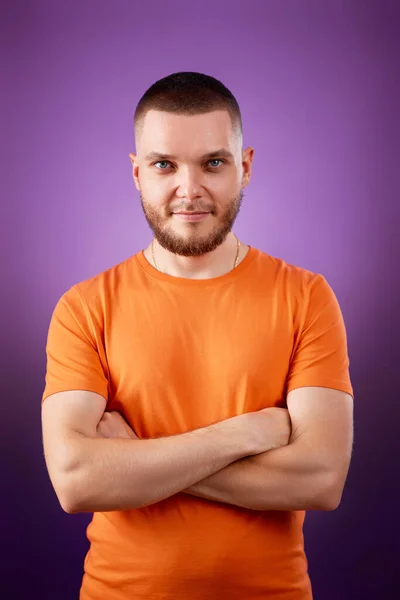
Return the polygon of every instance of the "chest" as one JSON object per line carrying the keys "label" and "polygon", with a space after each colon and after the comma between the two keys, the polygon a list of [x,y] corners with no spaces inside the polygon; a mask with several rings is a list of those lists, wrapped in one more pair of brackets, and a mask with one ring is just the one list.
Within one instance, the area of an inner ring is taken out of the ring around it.
{"label": "chest", "polygon": [[124,306],[117,306],[108,319],[105,340],[111,383],[111,400],[109,410],[121,410],[129,417],[139,435],[149,436],[172,435],[210,424],[236,415],[270,406],[285,406],[284,389],[294,341],[293,319],[289,309],[274,302],[272,295],[266,292],[255,298],[241,294],[240,300],[228,295],[219,295],[213,301],[208,298],[171,296],[147,298],[146,302],[133,299]]}

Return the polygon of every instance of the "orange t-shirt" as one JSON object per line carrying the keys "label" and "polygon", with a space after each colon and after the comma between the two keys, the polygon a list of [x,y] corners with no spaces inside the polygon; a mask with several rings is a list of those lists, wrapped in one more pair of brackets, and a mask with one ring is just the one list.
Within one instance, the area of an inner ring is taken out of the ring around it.
{"label": "orange t-shirt", "polygon": [[[325,278],[251,247],[239,266],[220,277],[198,280],[174,277],[155,270],[141,251],[116,266],[70,288],[57,303],[50,324],[47,345],[47,375],[42,401],[55,392],[77,389],[94,391],[107,398],[107,410],[120,410],[140,438],[155,438],[187,432],[240,414],[273,406],[286,407],[286,395],[292,389],[305,386],[331,387],[352,394],[345,327],[337,299]],[[303,540],[304,511],[255,511],[181,493],[140,509],[94,513],[86,532],[91,546],[85,558],[80,600],[204,600],[208,599],[251,600],[310,600],[312,595]]]}

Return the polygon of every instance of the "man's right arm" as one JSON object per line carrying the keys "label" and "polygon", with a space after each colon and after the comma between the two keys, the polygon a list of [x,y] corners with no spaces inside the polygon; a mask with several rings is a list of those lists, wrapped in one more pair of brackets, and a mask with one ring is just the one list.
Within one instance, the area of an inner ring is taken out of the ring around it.
{"label": "man's right arm", "polygon": [[44,453],[50,477],[62,508],[68,513],[123,510],[138,508],[155,503],[186,489],[240,459],[264,451],[255,447],[249,428],[244,426],[242,415],[199,429],[178,435],[162,438],[141,440],[97,438],[96,429],[106,407],[106,399],[94,392],[77,390],[57,393],[47,398],[42,405],[42,418]]}

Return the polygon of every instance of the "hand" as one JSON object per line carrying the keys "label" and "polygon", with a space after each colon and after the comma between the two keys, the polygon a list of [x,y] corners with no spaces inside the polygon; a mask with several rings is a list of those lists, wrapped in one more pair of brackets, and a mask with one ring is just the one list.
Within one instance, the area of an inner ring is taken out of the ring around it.
{"label": "hand", "polygon": [[250,450],[249,455],[255,455],[287,445],[289,441],[291,433],[291,421],[288,409],[273,407],[240,415],[230,420],[235,422],[236,434],[242,438],[243,434],[246,436],[246,442]]}
{"label": "hand", "polygon": [[139,439],[138,437],[123,417],[118,411],[105,411],[97,427],[97,437],[106,438],[116,438],[135,439]]}

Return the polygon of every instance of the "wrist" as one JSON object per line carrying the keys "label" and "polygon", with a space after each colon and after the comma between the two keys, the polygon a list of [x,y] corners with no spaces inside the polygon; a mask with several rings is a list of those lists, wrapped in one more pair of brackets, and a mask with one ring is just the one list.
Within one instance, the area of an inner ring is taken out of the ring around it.
{"label": "wrist", "polygon": [[235,461],[254,454],[254,444],[249,434],[250,430],[246,423],[246,414],[242,414],[225,420],[216,424],[227,442],[232,448],[233,453],[236,455]]}

